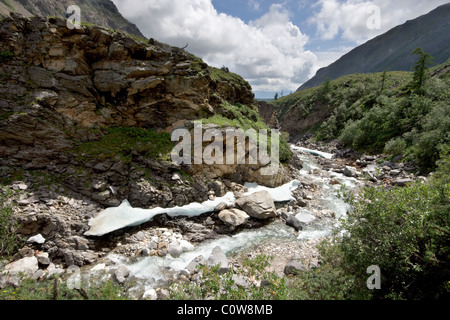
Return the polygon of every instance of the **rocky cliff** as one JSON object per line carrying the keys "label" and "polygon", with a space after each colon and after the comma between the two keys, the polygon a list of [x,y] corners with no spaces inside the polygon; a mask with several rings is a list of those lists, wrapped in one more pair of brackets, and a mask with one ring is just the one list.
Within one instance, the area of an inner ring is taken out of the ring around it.
{"label": "rocky cliff", "polygon": [[122,16],[113,2],[109,0],[6,0],[0,1],[0,16],[9,16],[10,13],[17,13],[27,17],[35,16],[56,17],[65,18],[67,13],[67,8],[72,5],[77,5],[81,11],[81,19],[83,23],[89,23],[124,31],[130,34],[143,37],[137,26],[130,22]]}
{"label": "rocky cliff", "polygon": [[[13,14],[0,22],[0,194],[9,198],[4,204],[13,206],[16,218],[20,225],[19,234],[27,236],[41,234],[47,239],[42,249],[49,253],[52,261],[59,261],[65,265],[89,263],[99,256],[98,250],[116,244],[116,240],[88,240],[81,236],[89,229],[88,221],[104,208],[118,205],[127,198],[133,207],[150,208],[157,206],[167,208],[203,201],[243,188],[238,184],[245,181],[258,182],[271,186],[290,180],[284,167],[277,176],[262,177],[258,175],[259,164],[249,170],[247,165],[223,166],[181,166],[170,162],[170,152],[174,145],[169,134],[176,128],[192,128],[194,120],[219,116],[224,120],[240,108],[257,118],[246,121],[259,121],[256,103],[250,85],[242,78],[225,70],[211,68],[199,58],[180,48],[173,47],[152,39],[136,39],[124,33],[97,26],[84,26],[80,29],[68,30],[65,19],[36,17],[29,18]],[[199,224],[192,231],[180,221],[178,226],[198,241],[210,237],[224,226],[219,220],[207,228]],[[169,222],[162,217],[155,225],[165,225]]]}
{"label": "rocky cliff", "polygon": [[[1,20],[0,29],[1,72],[0,146],[1,164],[11,167],[20,167],[26,169],[47,169],[62,166],[59,171],[66,171],[68,166],[88,168],[98,172],[106,172],[113,167],[120,173],[129,173],[129,167],[133,161],[143,155],[140,151],[149,151],[147,147],[139,148],[139,139],[145,137],[153,140],[141,140],[151,145],[170,143],[170,138],[163,134],[179,127],[189,127],[189,121],[210,117],[223,112],[222,103],[246,105],[256,110],[256,104],[250,85],[240,77],[226,71],[211,68],[200,59],[182,49],[167,45],[154,40],[139,41],[119,32],[95,26],[69,30],[64,19],[54,18],[25,18],[17,16]],[[127,149],[115,144],[122,138],[133,146]],[[165,171],[174,166],[161,165]],[[154,147],[156,159],[161,155]],[[80,191],[87,192],[85,188],[80,187]]]}

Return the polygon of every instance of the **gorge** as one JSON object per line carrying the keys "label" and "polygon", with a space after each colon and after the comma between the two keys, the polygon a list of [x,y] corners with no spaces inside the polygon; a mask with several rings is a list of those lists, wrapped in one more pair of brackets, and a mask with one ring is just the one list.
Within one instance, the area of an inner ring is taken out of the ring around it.
{"label": "gorge", "polygon": [[[334,81],[330,86],[293,94],[271,105],[257,102],[249,83],[226,68],[213,68],[186,50],[133,34],[85,23],[80,29],[67,29],[65,19],[57,17],[26,17],[14,13],[0,21],[0,213],[1,224],[0,298],[13,298],[10,288],[24,288],[29,278],[38,284],[51,283],[54,295],[58,298],[58,285],[66,290],[63,296],[88,299],[102,288],[119,288],[117,296],[137,300],[168,300],[176,298],[205,299],[220,298],[227,284],[216,286],[217,291],[198,296],[198,287],[204,287],[211,268],[213,282],[217,282],[216,276],[230,277],[229,288],[252,292],[256,288],[275,295],[282,284],[303,272],[316,280],[325,260],[318,249],[323,239],[333,239],[334,231],[349,219],[355,219],[354,207],[378,203],[362,197],[361,190],[369,186],[395,191],[412,184],[425,186],[432,177],[402,156],[352,150],[336,140],[331,116],[351,115],[340,102],[342,92],[350,96],[348,110],[375,110],[377,88],[369,93],[358,79]],[[430,94],[437,111],[445,109],[445,87],[449,67],[445,64],[436,69],[432,82],[438,88]],[[392,75],[390,91],[387,106],[399,96],[406,100],[410,93]],[[225,139],[236,127],[249,132],[265,132],[253,140]],[[259,278],[250,263],[262,265],[272,273],[270,280]],[[199,161],[173,161],[174,149],[177,156],[183,150],[183,159],[204,158]],[[324,142],[311,138],[314,131],[332,137]],[[182,146],[174,144],[173,134],[184,138]],[[267,145],[273,153],[271,159],[262,151]],[[405,212],[393,224],[403,226]],[[378,82],[367,77],[365,81],[375,88]],[[216,160],[208,163],[205,153]],[[445,135],[437,134],[441,140],[445,142]]]}

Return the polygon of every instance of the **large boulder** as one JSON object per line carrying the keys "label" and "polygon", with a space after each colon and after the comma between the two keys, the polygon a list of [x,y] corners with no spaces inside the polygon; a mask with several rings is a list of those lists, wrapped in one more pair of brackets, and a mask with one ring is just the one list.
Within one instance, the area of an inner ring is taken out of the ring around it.
{"label": "large boulder", "polygon": [[276,208],[272,197],[269,192],[264,190],[264,191],[257,192],[240,198],[236,201],[237,205],[241,208],[250,216],[259,219],[263,220],[276,217]]}
{"label": "large boulder", "polygon": [[39,268],[38,263],[38,259],[34,256],[30,257],[26,257],[11,263],[5,266],[5,272],[13,274],[23,274],[26,276],[31,277]]}
{"label": "large boulder", "polygon": [[228,225],[234,228],[235,228],[246,223],[250,218],[250,216],[245,212],[241,210],[237,209],[230,209],[228,210],[222,210],[218,215],[221,220]]}

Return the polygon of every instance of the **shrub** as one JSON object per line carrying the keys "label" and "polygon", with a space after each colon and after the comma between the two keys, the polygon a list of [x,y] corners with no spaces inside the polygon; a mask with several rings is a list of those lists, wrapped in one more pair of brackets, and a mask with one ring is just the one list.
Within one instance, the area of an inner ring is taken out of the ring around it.
{"label": "shrub", "polygon": [[[429,184],[415,183],[407,187],[388,190],[381,188],[366,188],[361,200],[356,204],[347,221],[344,222],[339,232],[345,232],[344,236],[335,238],[321,252],[324,257],[324,262],[334,268],[341,269],[349,276],[353,274],[354,280],[349,288],[349,296],[364,296],[368,294],[375,298],[429,299],[439,297],[447,292],[445,285],[450,277],[449,262],[450,244],[450,179],[448,167],[450,157],[448,153],[441,162],[435,178]],[[380,266],[382,279],[381,289],[369,293],[366,287],[366,269],[372,265]]]}
{"label": "shrub", "polygon": [[18,287],[5,287],[0,292],[0,300],[42,300],[40,301],[49,300],[129,300],[126,294],[127,287],[123,287],[110,280],[90,286],[84,286],[87,288],[78,290],[69,288],[66,282],[57,277],[42,281],[38,281],[31,279],[26,279],[22,281]]}
{"label": "shrub", "polygon": [[19,237],[17,233],[19,226],[17,222],[13,217],[13,212],[12,205],[8,203],[8,199],[12,197],[12,192],[7,189],[0,189],[0,256],[10,256],[16,252],[23,242]]}
{"label": "shrub", "polygon": [[389,154],[394,156],[403,155],[405,151],[407,146],[405,140],[401,138],[395,138],[386,143],[384,150],[384,153]]}

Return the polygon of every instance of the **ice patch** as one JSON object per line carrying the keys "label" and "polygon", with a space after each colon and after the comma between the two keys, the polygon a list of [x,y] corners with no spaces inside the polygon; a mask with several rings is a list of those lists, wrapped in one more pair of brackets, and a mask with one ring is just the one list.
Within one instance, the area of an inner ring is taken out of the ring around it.
{"label": "ice patch", "polygon": [[186,206],[170,208],[160,208],[160,207],[149,209],[133,208],[126,199],[119,207],[107,208],[96,217],[89,221],[90,230],[85,233],[86,236],[101,236],[126,227],[132,227],[140,225],[149,221],[156,216],[164,213],[172,217],[184,216],[189,217],[195,217],[205,213],[214,211],[217,206],[222,202],[230,206],[234,205],[236,200],[233,193],[229,192],[223,197],[218,197],[214,200],[209,200],[202,203],[192,203]]}
{"label": "ice patch", "polygon": [[323,152],[315,150],[307,149],[308,148],[299,147],[292,145],[291,146],[292,149],[305,152],[318,156],[328,159],[332,159],[333,158],[333,154]]}
{"label": "ice patch", "polygon": [[250,195],[257,192],[264,191],[268,191],[271,195],[275,203],[276,202],[285,202],[295,200],[291,192],[295,190],[299,187],[300,183],[298,180],[294,180],[284,185],[276,188],[270,188],[259,185],[255,183],[246,183],[244,186],[248,188],[248,192],[244,195]]}
{"label": "ice patch", "polygon": [[[126,199],[119,207],[107,208],[96,217],[89,221],[90,230],[85,233],[86,236],[102,236],[117,230],[127,227],[132,227],[141,225],[149,221],[159,214],[166,214],[172,217],[184,216],[189,218],[196,217],[209,212],[213,212],[219,204],[224,203],[229,207],[235,205],[236,199],[233,193],[229,192],[224,197],[218,197],[213,200],[209,200],[202,203],[192,203],[186,206],[170,208],[158,208],[149,209],[133,208]],[[298,188],[300,182],[295,180],[277,188],[269,188],[260,186],[256,184],[245,184],[249,189],[248,195],[263,190],[267,190],[272,196],[275,202],[281,202],[293,200],[292,191]]]}

